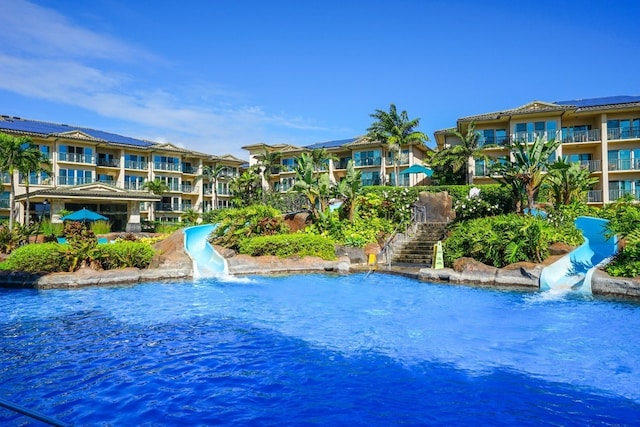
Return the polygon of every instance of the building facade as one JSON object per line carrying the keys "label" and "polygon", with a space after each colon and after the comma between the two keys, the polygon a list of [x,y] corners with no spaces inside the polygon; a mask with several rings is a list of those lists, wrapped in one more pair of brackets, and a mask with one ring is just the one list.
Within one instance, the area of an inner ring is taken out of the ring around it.
{"label": "building facade", "polygon": [[[414,164],[422,164],[431,149],[423,144],[418,143],[402,146],[400,156],[392,155],[386,144],[378,141],[372,141],[365,137],[358,137],[349,139],[323,142],[305,146],[298,146],[283,144],[276,145],[258,144],[241,147],[249,151],[249,166],[258,165],[265,152],[275,152],[280,154],[280,163],[279,168],[270,174],[268,181],[263,180],[263,185],[275,191],[286,192],[293,186],[296,178],[295,167],[298,159],[304,151],[308,153],[315,149],[324,149],[335,158],[329,160],[323,170],[329,173],[330,181],[337,184],[346,176],[348,161],[353,161],[354,166],[361,174],[362,185],[395,185],[407,187],[428,184],[428,179],[423,173],[411,174],[401,173]],[[396,178],[396,169],[399,175]]]}
{"label": "building facade", "polygon": [[[201,213],[215,208],[228,206],[231,196],[227,183],[239,174],[240,166],[247,162],[230,155],[219,156],[192,151],[169,144],[161,144],[87,128],[23,119],[18,117],[0,116],[0,132],[12,135],[29,137],[51,163],[50,172],[33,173],[28,177],[14,175],[17,218],[25,218],[26,199],[29,198],[30,214],[31,219],[50,216],[53,222],[59,221],[61,211],[72,211],[85,207],[107,216],[111,222],[113,231],[139,231],[142,220],[180,221],[183,214],[192,210]],[[4,172],[0,194],[0,218],[9,218],[9,176]],[[168,190],[161,194],[152,194],[144,189],[145,183],[158,179],[165,183]],[[221,176],[214,181],[206,179],[202,172],[207,167],[224,166]]]}
{"label": "building facade", "polygon": [[[640,200],[640,96],[618,96],[612,97],[555,102],[534,101],[519,107],[502,111],[459,118],[455,129],[464,134],[470,123],[474,122],[481,146],[491,146],[484,151],[489,161],[476,160],[474,181],[480,184],[496,182],[490,176],[490,163],[510,160],[509,143],[522,141],[533,142],[538,136],[548,140],[553,138],[562,142],[555,154],[555,158],[565,158],[571,162],[576,162],[588,169],[600,181],[588,194],[588,203],[596,205],[612,202],[630,193]],[[434,132],[438,150],[461,143],[449,128]]]}

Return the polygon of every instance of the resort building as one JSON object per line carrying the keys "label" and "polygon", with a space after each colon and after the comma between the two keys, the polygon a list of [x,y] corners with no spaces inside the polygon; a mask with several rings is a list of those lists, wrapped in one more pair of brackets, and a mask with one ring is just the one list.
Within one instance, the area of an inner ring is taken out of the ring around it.
{"label": "resort building", "polygon": [[513,141],[533,142],[538,136],[548,140],[553,138],[562,142],[555,154],[556,158],[565,158],[572,162],[578,162],[600,180],[593,190],[588,193],[588,203],[599,205],[610,202],[630,193],[640,200],[640,96],[617,96],[611,97],[555,102],[534,101],[516,108],[459,118],[455,128],[436,131],[435,136],[438,150],[461,143],[451,130],[464,134],[470,123],[474,122],[480,145],[492,146],[484,150],[489,162],[476,160],[474,181],[480,184],[495,182],[490,176],[489,166],[493,162],[510,161],[509,143]]}
{"label": "resort building", "polygon": [[[414,165],[421,165],[427,154],[432,150],[422,143],[413,143],[401,147],[400,155],[393,155],[386,144],[379,141],[372,141],[365,137],[358,137],[349,139],[323,142],[305,146],[298,146],[283,144],[276,145],[258,144],[241,147],[249,152],[249,166],[260,164],[260,159],[267,153],[280,153],[280,166],[267,174],[269,182],[263,181],[263,185],[275,191],[285,192],[293,186],[296,177],[295,168],[297,160],[303,152],[311,152],[315,149],[324,149],[334,158],[328,160],[323,170],[328,172],[331,183],[338,183],[346,176],[348,163],[351,159],[356,170],[360,171],[361,175],[362,185],[395,185],[407,187],[426,184],[429,178],[423,173],[401,173]],[[396,169],[399,174],[396,178]]]}
{"label": "resort building", "polygon": [[[23,218],[28,196],[31,218],[51,217],[52,221],[59,221],[59,211],[73,211],[85,207],[108,217],[114,231],[140,231],[143,220],[179,221],[184,213],[192,210],[201,213],[214,208],[228,206],[231,198],[227,182],[238,175],[240,166],[247,162],[230,155],[219,156],[192,151],[167,143],[161,144],[98,130],[63,124],[57,124],[2,115],[0,119],[0,132],[16,136],[28,136],[51,163],[50,173],[33,173],[28,178],[14,175],[18,218]],[[6,172],[1,176],[2,186],[0,193],[0,218],[9,218],[9,177]],[[169,190],[161,194],[152,194],[144,188],[145,182],[157,180],[163,181]],[[211,180],[202,176],[206,167],[224,166],[219,179]]]}

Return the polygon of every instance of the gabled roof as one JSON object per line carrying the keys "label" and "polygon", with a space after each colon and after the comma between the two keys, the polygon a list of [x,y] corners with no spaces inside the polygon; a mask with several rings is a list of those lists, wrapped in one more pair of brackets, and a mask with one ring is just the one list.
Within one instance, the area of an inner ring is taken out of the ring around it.
{"label": "gabled roof", "polygon": [[[148,192],[134,191],[129,191],[110,185],[103,183],[89,183],[83,185],[45,189],[34,191],[27,195],[31,198],[44,197],[74,199],[83,199],[92,198],[126,201],[159,201],[162,197]],[[27,194],[23,194],[15,197],[17,201],[26,199]]]}
{"label": "gabled roof", "polygon": [[240,159],[230,154],[225,154],[227,155],[215,156],[211,156],[211,160],[216,161],[225,161],[238,163],[243,164],[241,163],[246,163],[246,160]]}
{"label": "gabled roof", "polygon": [[494,112],[464,117],[457,120],[460,122],[490,120],[496,120],[504,116],[509,116],[542,112],[554,112],[573,111],[577,112],[601,109],[624,108],[634,108],[640,106],[640,96],[612,96],[608,97],[549,102],[541,101],[533,101],[527,104],[515,108]]}
{"label": "gabled roof", "polygon": [[58,124],[47,122],[25,119],[13,116],[0,115],[0,131],[6,130],[32,136],[44,137],[59,136],[76,139],[87,140],[94,142],[108,142],[146,148],[156,144],[152,142],[93,129],[63,124]]}

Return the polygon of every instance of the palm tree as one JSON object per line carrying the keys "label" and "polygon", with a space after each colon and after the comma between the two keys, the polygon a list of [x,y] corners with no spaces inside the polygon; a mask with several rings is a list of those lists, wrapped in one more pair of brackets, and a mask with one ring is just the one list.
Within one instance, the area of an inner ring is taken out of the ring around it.
{"label": "palm tree", "polygon": [[35,149],[26,149],[23,153],[22,163],[17,168],[25,186],[26,196],[26,204],[24,224],[29,224],[30,200],[29,194],[30,184],[30,176],[32,172],[38,174],[50,172],[51,163],[38,148],[34,146]]}
{"label": "palm tree", "polygon": [[420,119],[418,118],[410,120],[406,111],[402,111],[399,115],[395,106],[392,102],[388,113],[379,109],[369,116],[377,120],[367,129],[368,133],[366,136],[373,140],[377,140],[386,144],[388,149],[391,154],[391,159],[394,165],[395,184],[398,185],[398,165],[396,159],[399,155],[403,146],[414,143],[424,144],[429,139],[426,134],[415,130],[419,125]]}
{"label": "palm tree", "polygon": [[[155,178],[153,181],[148,181],[144,183],[142,188],[156,195],[161,196],[169,190],[167,183],[159,178]],[[155,214],[154,203],[150,204],[149,216],[151,221],[155,220]]]}
{"label": "palm tree", "polygon": [[218,200],[217,185],[221,177],[225,174],[226,170],[226,166],[222,165],[204,165],[202,169],[202,174],[196,177],[196,180],[203,179],[212,186],[212,209],[216,209],[217,204]]}
{"label": "palm tree", "polygon": [[355,169],[352,159],[347,162],[347,168],[346,177],[338,185],[336,189],[337,194],[343,199],[343,203],[341,207],[341,212],[347,212],[347,216],[349,221],[353,220],[355,209],[355,199],[362,186],[361,177],[361,172]]}
{"label": "palm tree", "polygon": [[335,161],[339,158],[332,153],[329,153],[325,147],[313,149],[310,154],[311,156],[311,160],[315,172],[318,173],[326,168],[328,172],[328,165],[329,161]]}
{"label": "palm tree", "polygon": [[318,176],[315,175],[313,160],[311,154],[307,153],[302,153],[296,166],[296,179],[291,191],[299,193],[305,196],[309,202],[310,207],[313,219],[317,220],[319,211],[325,211],[330,193],[330,181],[328,173],[323,173]]}
{"label": "palm tree", "polygon": [[272,173],[279,173],[281,168],[281,153],[276,151],[268,151],[266,148],[262,153],[256,156],[258,163],[261,167],[261,171],[268,188],[271,189],[270,178],[271,180]]}
{"label": "palm tree", "polygon": [[257,201],[262,194],[261,177],[257,167],[253,166],[246,170],[240,175],[230,181],[229,186],[233,196],[233,203],[235,207],[241,207],[248,206]]}
{"label": "palm tree", "polygon": [[591,178],[589,169],[575,162],[569,162],[566,158],[562,158],[549,165],[549,172],[547,178],[547,183],[554,201],[556,208],[562,205],[567,205],[576,201],[586,201],[584,196],[589,189],[600,180],[592,176]]}
{"label": "palm tree", "polygon": [[527,206],[529,210],[533,209],[538,191],[544,183],[547,178],[546,170],[550,163],[550,158],[555,152],[562,141],[553,139],[547,141],[541,137],[537,137],[535,141],[530,144],[525,141],[511,143],[512,154],[514,159],[514,162],[494,163],[492,171],[501,177],[495,178],[496,180],[510,184],[515,189],[513,181],[518,181],[525,193],[527,198]]}
{"label": "palm tree", "polygon": [[9,203],[10,207],[9,228],[11,231],[14,225],[16,212],[15,209],[15,182],[14,173],[17,171],[22,172],[36,169],[36,167],[40,167],[40,161],[44,159],[42,154],[38,148],[29,137],[16,137],[8,134],[0,133],[0,173],[8,173],[10,181],[10,199]]}
{"label": "palm tree", "polygon": [[463,134],[454,129],[453,134],[460,139],[461,143],[453,146],[448,149],[452,155],[461,159],[466,166],[466,183],[473,186],[474,176],[475,159],[481,157],[487,157],[483,155],[483,150],[490,147],[490,145],[486,145],[482,147],[479,144],[479,135],[475,130],[475,122],[472,121],[467,127],[466,132]]}

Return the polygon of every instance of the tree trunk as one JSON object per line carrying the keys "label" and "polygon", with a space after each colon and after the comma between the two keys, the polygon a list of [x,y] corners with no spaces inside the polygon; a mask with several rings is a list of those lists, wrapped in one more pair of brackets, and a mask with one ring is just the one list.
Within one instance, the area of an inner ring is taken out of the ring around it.
{"label": "tree trunk", "polygon": [[10,197],[9,204],[10,208],[9,225],[9,230],[13,230],[14,226],[15,218],[15,184],[14,180],[13,173],[10,173]]}
{"label": "tree trunk", "polygon": [[473,185],[474,181],[474,168],[475,164],[473,156],[469,156],[467,160],[467,174],[466,172],[467,178],[467,184],[469,185]]}

